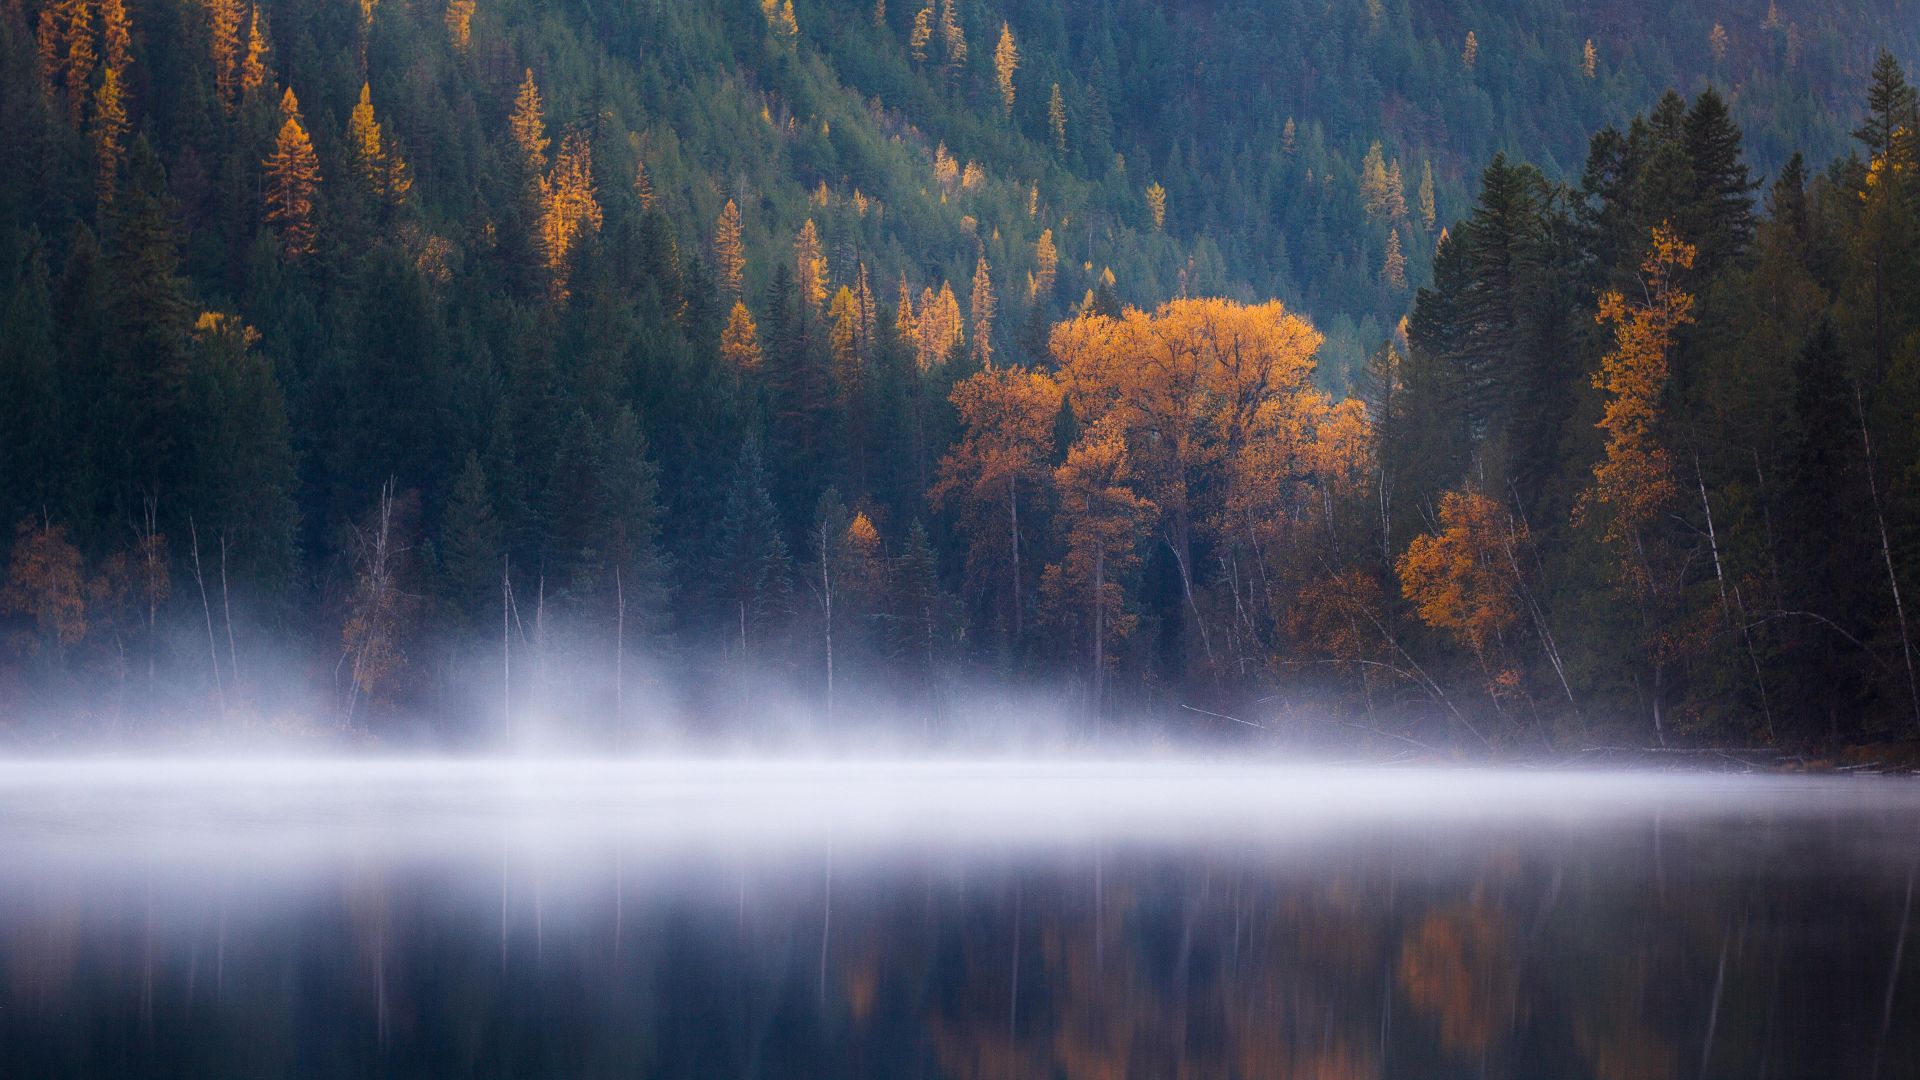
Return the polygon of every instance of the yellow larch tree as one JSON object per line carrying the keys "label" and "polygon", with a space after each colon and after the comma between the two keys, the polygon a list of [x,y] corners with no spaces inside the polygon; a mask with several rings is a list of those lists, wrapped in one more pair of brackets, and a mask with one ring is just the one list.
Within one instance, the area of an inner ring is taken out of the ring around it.
{"label": "yellow larch tree", "polygon": [[448,0],[444,15],[445,23],[452,46],[456,51],[464,53],[469,48],[471,39],[471,21],[476,9],[476,0]]}
{"label": "yellow larch tree", "polygon": [[125,159],[124,139],[129,123],[126,98],[128,88],[126,74],[131,61],[131,27],[127,10],[121,0],[101,0],[100,9],[104,65],[102,77],[94,92],[90,137],[96,160],[96,193],[99,205],[105,207],[111,203],[116,189],[119,170]]}
{"label": "yellow larch tree", "polygon": [[592,174],[591,144],[583,132],[574,130],[563,136],[551,175],[541,180],[540,247],[548,278],[548,298],[556,303],[567,299],[572,257],[582,236],[597,232],[604,221],[597,199]]}
{"label": "yellow larch tree", "polygon": [[970,309],[971,359],[981,367],[991,367],[993,349],[991,341],[992,325],[997,305],[988,262],[983,253],[978,259],[970,290]]}
{"label": "yellow larch tree", "polygon": [[909,37],[910,53],[915,62],[924,62],[927,58],[927,48],[932,36],[935,13],[933,0],[929,0],[915,15]]}
{"label": "yellow larch tree", "polygon": [[547,164],[546,152],[549,145],[544,123],[542,99],[532,71],[528,67],[516,95],[515,104],[509,121],[512,134],[528,176],[535,179],[545,175]]}
{"label": "yellow larch tree", "polygon": [[728,368],[736,372],[746,372],[758,369],[763,357],[757,338],[757,328],[749,310],[743,301],[735,301],[721,336],[721,358]]}
{"label": "yellow larch tree", "polygon": [[1381,281],[1392,289],[1403,289],[1407,286],[1406,260],[1400,239],[1398,228],[1389,228],[1381,272]]}
{"label": "yellow larch tree", "polygon": [[903,274],[899,284],[894,327],[896,336],[901,344],[909,353],[917,358],[918,354],[919,329],[917,324],[910,285]]}
{"label": "yellow larch tree", "polygon": [[242,99],[253,100],[268,88],[269,79],[268,58],[270,51],[270,42],[263,14],[259,5],[255,4],[250,13],[249,31],[245,55],[242,65],[240,82]]}
{"label": "yellow larch tree", "polygon": [[354,176],[371,202],[390,207],[399,207],[410,190],[411,182],[404,160],[390,142],[375,114],[370,95],[370,84],[363,82],[359,98],[350,114],[347,140]]}
{"label": "yellow larch tree", "polygon": [[1154,181],[1145,189],[1145,197],[1154,229],[1159,230],[1164,228],[1166,213],[1166,193],[1164,188],[1158,181]]}
{"label": "yellow larch tree", "polygon": [[310,139],[301,121],[298,99],[290,86],[283,94],[280,107],[282,121],[272,154],[265,160],[265,223],[279,234],[284,255],[296,260],[313,252],[316,240],[314,200],[321,180],[318,162]]}
{"label": "yellow larch tree", "polygon": [[1052,295],[1057,277],[1058,256],[1051,229],[1043,229],[1035,244],[1035,269],[1030,280],[1030,300],[1043,300]]}
{"label": "yellow larch tree", "polygon": [[655,194],[651,175],[643,159],[636,159],[633,183],[633,192],[643,211],[649,211],[654,207]]}
{"label": "yellow larch tree", "polygon": [[801,298],[809,308],[817,312],[827,298],[828,278],[826,260],[814,221],[810,217],[804,223],[793,241],[796,275]]}
{"label": "yellow larch tree", "polygon": [[76,129],[81,126],[90,97],[91,82],[99,59],[98,43],[94,22],[94,5],[88,0],[56,0],[43,10],[40,19],[38,44],[43,73],[48,85],[60,87],[67,109],[68,119]]}
{"label": "yellow larch tree", "polygon": [[923,291],[916,309],[916,365],[922,373],[930,372],[944,366],[963,339],[963,328],[957,299],[949,283],[943,281],[937,293],[929,287]]}
{"label": "yellow larch tree", "polygon": [[740,212],[735,202],[729,198],[717,218],[713,240],[719,288],[723,299],[736,301],[742,298],[746,259],[742,238],[742,228]]}
{"label": "yellow larch tree", "polygon": [[941,0],[939,21],[943,52],[943,72],[950,80],[958,78],[968,62],[968,47],[959,14],[957,0]]}
{"label": "yellow larch tree", "polygon": [[1582,77],[1589,79],[1595,78],[1597,70],[1597,52],[1593,39],[1589,38],[1584,43],[1581,64]]}
{"label": "yellow larch tree", "polygon": [[1476,66],[1479,47],[1477,36],[1474,31],[1469,30],[1465,38],[1462,53],[1463,64],[1470,72]]}
{"label": "yellow larch tree", "polygon": [[1008,23],[1004,22],[994,55],[996,82],[1002,100],[1004,114],[1010,117],[1015,101],[1015,89],[1014,76],[1020,61],[1018,47]]}
{"label": "yellow larch tree", "polygon": [[241,32],[242,19],[240,0],[206,0],[206,10],[209,23],[209,53],[214,75],[217,96],[224,107],[231,110],[238,101],[242,53]]}

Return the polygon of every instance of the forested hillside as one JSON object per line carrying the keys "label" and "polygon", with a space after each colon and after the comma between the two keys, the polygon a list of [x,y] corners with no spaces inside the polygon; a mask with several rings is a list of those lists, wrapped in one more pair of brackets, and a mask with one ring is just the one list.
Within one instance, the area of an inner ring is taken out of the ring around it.
{"label": "forested hillside", "polygon": [[1267,722],[1293,704],[1399,737],[1529,747],[1621,738],[1856,739],[1914,730],[1920,716],[1908,605],[1920,552],[1914,110],[1900,61],[1920,54],[1920,20],[1897,3],[1733,11],[1516,2],[1391,5],[1060,3],[521,3],[504,0],[5,0],[0,41],[0,514],[13,528],[1,591],[0,720],[36,734],[192,723],[385,731],[420,715],[478,737],[540,712],[630,734],[658,721],[754,726],[778,703],[802,728],[871,705],[931,732],[964,685],[1039,684],[1090,718],[1195,708]]}

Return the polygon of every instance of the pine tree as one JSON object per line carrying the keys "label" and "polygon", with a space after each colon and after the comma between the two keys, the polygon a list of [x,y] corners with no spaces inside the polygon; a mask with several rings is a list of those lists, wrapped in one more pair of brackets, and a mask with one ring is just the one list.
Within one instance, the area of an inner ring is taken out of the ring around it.
{"label": "pine tree", "polygon": [[713,242],[717,268],[719,289],[722,300],[738,301],[742,297],[746,259],[742,241],[740,212],[734,201],[729,198],[716,222]]}
{"label": "pine tree", "polygon": [[817,312],[826,299],[828,286],[826,261],[814,222],[809,218],[796,236],[794,243],[794,254],[796,265],[796,279],[799,284],[801,298],[808,308]]}
{"label": "pine tree", "polygon": [[126,171],[126,182],[113,203],[107,263],[113,329],[107,347],[111,367],[105,392],[110,448],[103,454],[111,482],[129,503],[135,493],[152,493],[177,477],[186,397],[187,366],[186,347],[192,318],[185,283],[178,275],[179,209],[168,193],[165,171],[149,143],[137,138]]}
{"label": "pine tree", "polygon": [[722,609],[721,615],[743,659],[750,659],[763,652],[792,613],[792,560],[780,527],[780,517],[768,491],[768,478],[758,443],[749,439],[739,455],[712,550],[709,574]]}
{"label": "pine tree", "polygon": [[762,358],[756,326],[749,310],[742,301],[736,301],[731,309],[728,321],[722,333],[720,350],[721,358],[730,369],[737,372],[749,372],[759,368]]}
{"label": "pine tree", "polygon": [[300,118],[298,99],[290,86],[283,95],[280,107],[282,121],[273,152],[263,163],[266,170],[265,201],[265,224],[279,234],[283,255],[296,261],[314,251],[317,234],[314,202],[321,178],[317,158]]}
{"label": "pine tree", "polygon": [[1688,209],[1679,225],[1700,254],[1699,270],[1707,274],[1744,251],[1753,233],[1752,192],[1756,187],[1742,158],[1742,133],[1730,116],[1723,99],[1709,86],[1695,100],[1684,120],[1684,144],[1691,167],[1692,188]]}
{"label": "pine tree", "polygon": [[1407,286],[1406,262],[1397,228],[1389,228],[1381,274],[1382,281],[1394,290],[1403,289]]}
{"label": "pine tree", "polygon": [[71,455],[65,453],[68,434],[62,420],[59,357],[55,347],[53,302],[45,260],[35,248],[0,314],[0,520],[10,521],[42,511],[64,495],[64,481]]}
{"label": "pine tree", "polygon": [[48,16],[52,19],[54,48],[58,49],[57,71],[64,81],[63,91],[68,111],[68,120],[77,130],[81,125],[91,96],[90,89],[99,54],[93,16],[93,4],[88,0],[56,0],[43,11],[42,63],[47,59],[49,38],[45,34]]}
{"label": "pine tree", "polygon": [[1002,31],[994,53],[996,81],[1002,100],[1005,114],[1010,118],[1015,99],[1014,75],[1020,61],[1017,45],[1008,24],[1003,22]]}
{"label": "pine tree", "polygon": [[484,619],[498,607],[502,562],[505,552],[504,531],[494,511],[489,482],[478,455],[469,450],[443,515],[439,544],[444,585],[443,594],[450,605],[465,619]]}
{"label": "pine tree", "polygon": [[1437,219],[1437,212],[1431,162],[1423,162],[1422,177],[1418,192],[1419,208],[1422,225],[1427,232],[1431,232],[1435,227]]}
{"label": "pine tree", "polygon": [[1051,87],[1048,107],[1049,129],[1056,153],[1064,156],[1067,149],[1066,136],[1067,116],[1060,85],[1056,82]]}
{"label": "pine tree", "polygon": [[972,281],[970,295],[971,360],[981,368],[991,367],[993,354],[992,327],[997,305],[987,260],[983,254],[978,260]]}
{"label": "pine tree", "polygon": [[1885,158],[1894,145],[1896,133],[1903,129],[1909,132],[1920,131],[1920,91],[1908,83],[1899,62],[1889,51],[1881,50],[1872,73],[1868,94],[1868,115],[1866,121],[1852,135],[1866,147],[1870,159]]}

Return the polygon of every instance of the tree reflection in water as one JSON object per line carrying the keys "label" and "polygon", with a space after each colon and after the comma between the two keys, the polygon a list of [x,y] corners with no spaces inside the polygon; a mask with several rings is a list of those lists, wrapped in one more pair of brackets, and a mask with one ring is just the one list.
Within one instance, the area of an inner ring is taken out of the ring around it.
{"label": "tree reflection in water", "polygon": [[552,851],[346,853],[274,864],[15,861],[0,883],[0,1067],[6,1076],[684,1076],[1219,1077],[1870,1076],[1915,1076],[1920,1050],[1913,949],[1894,965],[1912,859],[1911,822],[1812,820],[1649,825],[1460,832],[1406,827],[1298,844],[1065,843],[1010,851],[799,850],[748,857],[654,852],[630,840]]}

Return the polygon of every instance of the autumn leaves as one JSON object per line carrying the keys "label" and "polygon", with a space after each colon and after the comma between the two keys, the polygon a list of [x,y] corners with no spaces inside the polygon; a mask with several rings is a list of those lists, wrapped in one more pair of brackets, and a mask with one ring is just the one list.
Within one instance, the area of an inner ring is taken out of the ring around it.
{"label": "autumn leaves", "polygon": [[[967,541],[967,582],[993,599],[998,621],[1017,643],[1026,635],[1030,602],[1045,625],[1084,647],[1096,704],[1109,656],[1137,625],[1130,598],[1144,554],[1156,543],[1166,544],[1190,602],[1195,589],[1194,548],[1264,550],[1275,556],[1313,542],[1323,504],[1320,493],[1365,470],[1364,424],[1358,402],[1336,403],[1310,383],[1321,334],[1276,301],[1252,306],[1219,298],[1170,301],[1150,313],[1129,308],[1114,318],[1089,310],[1054,327],[1050,341],[1054,371],[988,366],[956,385],[951,398],[961,425],[960,439],[942,461],[932,499],[955,512]],[[1055,556],[1038,574],[1038,596],[1028,586],[1036,572],[1028,550],[1050,550]],[[1204,619],[1195,619],[1205,653],[1214,653]],[[1039,526],[1052,516],[1051,543]]]}

